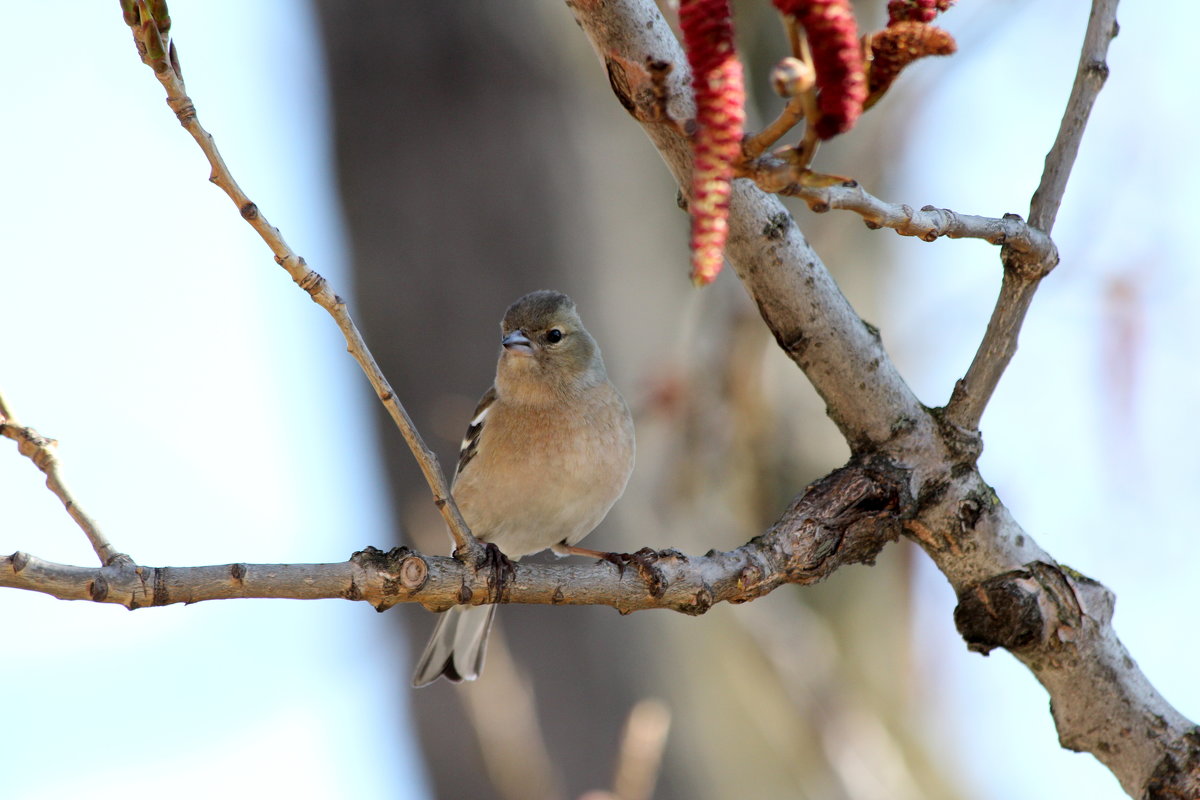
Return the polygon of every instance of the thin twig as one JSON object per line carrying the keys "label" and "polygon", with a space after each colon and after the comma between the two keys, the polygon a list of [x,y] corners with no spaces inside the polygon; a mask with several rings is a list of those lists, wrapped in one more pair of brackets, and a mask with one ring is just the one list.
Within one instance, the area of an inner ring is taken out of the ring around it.
{"label": "thin twig", "polygon": [[870,229],[891,228],[901,235],[912,236],[931,242],[941,237],[981,239],[993,244],[1004,245],[1036,263],[1055,263],[1059,259],[1056,246],[1049,236],[1012,213],[999,218],[970,215],[927,205],[918,210],[909,205],[889,203],[873,195],[854,180],[829,180],[829,176],[820,176],[800,167],[797,162],[772,154],[758,159],[741,176],[751,178],[762,191],[799,197],[804,200],[812,211],[820,213],[835,209],[850,210],[860,215]]}
{"label": "thin twig", "polygon": [[[996,306],[978,350],[966,374],[956,385],[946,408],[945,419],[965,430],[975,430],[998,383],[1016,351],[1018,337],[1027,311],[1041,279],[1053,269],[1057,261],[1041,261],[1006,246],[1002,252],[1005,273]],[[1055,141],[1047,156],[1041,181],[1031,200],[1030,225],[1050,235],[1092,107],[1109,73],[1105,58],[1110,43],[1117,33],[1116,10],[1119,0],[1094,0],[1071,94]]]}
{"label": "thin twig", "polygon": [[782,20],[793,58],[801,63],[809,78],[788,97],[788,102],[775,119],[755,135],[747,137],[743,145],[744,158],[749,162],[757,159],[803,119],[810,119],[810,124],[806,127],[803,142],[794,148],[799,152],[810,151],[805,166],[811,161],[811,156],[815,154],[815,135],[811,122],[817,120],[816,89],[812,77],[815,73],[807,39],[795,18],[789,15],[782,15]]}
{"label": "thin twig", "polygon": [[774,120],[757,133],[745,140],[743,147],[744,156],[748,159],[756,159],[768,148],[773,145],[805,117],[806,99],[803,93],[790,98],[785,106]]}
{"label": "thin twig", "polygon": [[1119,0],[1094,0],[1091,11],[1074,83],[1055,142],[1047,155],[1040,183],[1031,200],[1030,223],[1048,233],[1052,230],[1092,109],[1109,73],[1106,57],[1108,46],[1120,31],[1115,17]]}
{"label": "thin twig", "polygon": [[[811,164],[816,155],[820,143],[820,139],[817,134],[816,124],[820,116],[817,104],[817,89],[815,85],[801,94],[804,104],[804,114],[807,121],[802,141],[795,147],[799,163],[806,168]],[[806,64],[813,66],[813,57],[807,36],[793,20],[792,28],[797,31],[798,58]]]}
{"label": "thin twig", "polygon": [[21,426],[11,411],[4,396],[0,392],[0,435],[16,442],[20,453],[30,459],[46,477],[46,486],[60,499],[69,515],[83,531],[102,564],[109,565],[119,560],[128,561],[128,557],[116,550],[106,538],[95,521],[83,511],[62,479],[60,465],[55,450],[57,441],[41,435],[31,427]]}
{"label": "thin twig", "polygon": [[[143,61],[154,70],[167,95],[167,102],[184,128],[192,135],[210,163],[211,173],[209,180],[226,192],[244,218],[271,249],[277,262],[312,299],[332,316],[346,339],[348,350],[360,366],[412,452],[433,495],[434,500],[449,528],[457,551],[468,552],[480,546],[472,536],[454,501],[437,457],[425,443],[379,367],[347,310],[344,300],[333,291],[324,277],[309,268],[304,260],[286,243],[278,229],[270,224],[233,178],[211,136],[199,123],[194,103],[188,95],[178,67],[178,57],[173,41],[168,44],[165,32],[147,8],[146,0],[124,0],[127,22],[130,26]],[[169,51],[169,59],[153,56]]]}

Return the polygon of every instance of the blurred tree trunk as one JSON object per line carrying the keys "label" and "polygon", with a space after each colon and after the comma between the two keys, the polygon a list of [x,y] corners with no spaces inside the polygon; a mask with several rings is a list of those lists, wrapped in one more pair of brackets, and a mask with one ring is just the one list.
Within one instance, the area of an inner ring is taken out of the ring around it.
{"label": "blurred tree trunk", "polygon": [[[625,498],[586,545],[617,550],[670,546],[695,552],[738,545],[763,529],[801,486],[845,461],[846,447],[803,375],[776,347],[736,280],[728,273],[704,293],[687,285],[686,217],[674,207],[675,186],[655,153],[612,97],[601,68],[560,3],[504,5],[365,2],[351,14],[327,0],[318,3],[328,52],[342,193],[354,253],[356,306],[376,356],[449,468],[468,415],[494,369],[496,323],[506,304],[525,291],[550,285],[574,294],[638,420],[639,464]],[[557,775],[546,782],[528,776],[528,798],[608,786],[622,719],[634,701],[648,694],[666,699],[675,718],[657,798],[725,798],[742,794],[833,798],[953,796],[911,732],[911,682],[896,680],[903,654],[885,663],[869,654],[907,652],[907,568],[901,547],[892,547],[875,570],[846,570],[818,590],[784,590],[751,606],[715,608],[701,620],[666,614],[619,616],[601,608],[504,608],[499,623],[536,697],[544,740]],[[496,797],[460,706],[445,683],[412,694],[421,737],[438,797]],[[839,274],[869,320],[882,237],[846,236],[862,226],[844,214],[804,228]],[[407,451],[380,416],[382,440],[408,541],[436,552],[446,541]],[[752,70],[756,52],[779,53],[782,37],[775,13],[767,5],[741,13]],[[465,688],[517,725],[518,715],[491,662],[480,681]],[[883,166],[864,134],[853,160],[865,181]],[[418,649],[432,623],[415,608],[400,612]],[[849,241],[872,252],[846,250]]]}
{"label": "blurred tree trunk", "polygon": [[[379,362],[449,472],[475,402],[491,382],[499,343],[498,322],[508,303],[529,290],[552,287],[584,296],[592,230],[579,189],[581,172],[572,137],[573,85],[545,28],[542,9],[528,4],[436,3],[365,0],[352,5],[326,0],[317,3],[329,67],[339,180],[353,257],[355,310]],[[500,622],[535,689],[554,763],[572,791],[607,784],[623,716],[635,700],[627,684],[592,673],[586,662],[590,632],[576,611],[504,608]],[[450,686],[443,682],[411,696],[437,797],[483,798],[494,794],[468,722]],[[395,540],[438,552],[448,548],[448,539],[437,524],[427,524],[429,496],[401,440],[380,413],[379,430],[399,514],[409,525]],[[397,614],[418,653],[434,620],[414,607]],[[464,690],[488,698],[489,673]],[[407,688],[408,673],[395,676]],[[586,319],[590,304],[579,298]],[[512,698],[489,697],[501,705]]]}

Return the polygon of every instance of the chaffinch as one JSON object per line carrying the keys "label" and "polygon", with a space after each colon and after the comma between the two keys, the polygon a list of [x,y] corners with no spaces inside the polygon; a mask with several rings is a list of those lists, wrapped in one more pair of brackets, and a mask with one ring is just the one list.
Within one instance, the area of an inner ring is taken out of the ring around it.
{"label": "chaffinch", "polygon": [[[535,291],[510,305],[501,321],[501,346],[494,385],[481,398],[463,440],[451,491],[464,518],[478,540],[495,545],[512,560],[550,547],[558,554],[602,555],[575,545],[601,522],[623,491],[634,465],[635,447],[632,417],[623,397],[609,381],[598,345],[582,324],[572,299],[555,291]],[[443,675],[452,682],[477,679],[482,667],[486,644],[496,605],[454,606],[441,616],[413,674],[413,686],[423,686]]]}

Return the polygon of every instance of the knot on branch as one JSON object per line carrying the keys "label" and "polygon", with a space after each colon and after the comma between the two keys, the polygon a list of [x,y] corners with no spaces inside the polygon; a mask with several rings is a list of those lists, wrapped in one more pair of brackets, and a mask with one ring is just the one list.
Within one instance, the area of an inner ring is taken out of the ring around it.
{"label": "knot on branch", "polygon": [[327,283],[325,278],[320,274],[314,270],[308,270],[307,265],[304,259],[300,258],[297,265],[302,269],[307,270],[299,280],[297,282],[298,286],[316,300],[317,296],[325,290]]}
{"label": "knot on branch", "polygon": [[168,104],[172,109],[181,125],[186,128],[197,119],[197,111],[190,97],[184,96],[180,98],[168,98]]}
{"label": "knot on branch", "polygon": [[58,443],[55,439],[43,436],[31,427],[17,425],[10,422],[0,424],[0,436],[11,439],[17,443],[18,452],[23,456],[31,460],[40,471],[47,474],[56,464],[55,449]]}
{"label": "knot on branch", "polygon": [[13,573],[20,573],[28,565],[30,558],[30,554],[23,551],[15,551],[10,557],[10,563]]}
{"label": "knot on branch", "polygon": [[1149,800],[1174,800],[1180,798],[1200,797],[1200,728],[1194,727],[1182,736],[1178,747],[1175,751],[1167,753],[1158,763],[1147,785],[1143,796]]}
{"label": "knot on branch", "polygon": [[1047,234],[1033,227],[1018,215],[1005,213],[1003,221],[1014,226],[1016,230],[1002,239],[1001,258],[1006,275],[1031,283],[1039,281],[1047,275],[1058,265],[1060,257],[1056,246]]}
{"label": "knot on branch", "polygon": [[[425,587],[429,574],[429,566],[424,557],[406,547],[397,547],[385,552],[369,545],[364,550],[353,553],[349,560],[367,573],[367,579],[361,581],[352,579],[342,596],[354,600],[365,599],[371,602],[378,610],[383,611],[395,604],[398,598],[411,596]],[[367,597],[368,593],[374,594],[377,585],[379,597]],[[378,581],[370,580],[371,575],[377,576]]]}
{"label": "knot on branch", "polygon": [[781,561],[781,567],[788,581],[805,584],[820,581],[842,565],[860,563],[871,564],[885,545],[899,537],[901,510],[908,505],[907,484],[904,471],[880,459],[869,462],[854,462],[832,473],[809,487],[789,508],[762,538],[765,544],[772,545]]}
{"label": "knot on branch", "polygon": [[1043,625],[1043,619],[1036,592],[1031,587],[1032,574],[1025,570],[1017,570],[992,577],[960,593],[954,615],[957,630],[966,642],[969,650],[986,655],[998,647],[1015,650],[1039,640]]}
{"label": "knot on branch", "polygon": [[673,95],[669,80],[675,66],[667,61],[650,58],[640,63],[611,54],[605,58],[605,66],[610,85],[619,103],[633,118],[642,123],[659,123],[668,125],[683,133],[683,125],[670,114],[669,107]]}
{"label": "knot on branch", "polygon": [[1023,568],[991,577],[960,592],[954,615],[956,626],[971,651],[986,655],[999,646],[1014,652],[1028,646],[1053,645],[1073,641],[1087,618],[1100,625],[1106,625],[1111,618],[1114,602],[1113,594],[1099,583],[1065,566],[1032,561]]}
{"label": "knot on branch", "polygon": [[983,453],[984,443],[980,431],[976,428],[964,427],[945,410],[957,402],[962,403],[968,388],[963,378],[955,382],[950,401],[946,407],[931,409],[931,416],[938,426],[942,440],[951,452],[956,464],[973,466]]}

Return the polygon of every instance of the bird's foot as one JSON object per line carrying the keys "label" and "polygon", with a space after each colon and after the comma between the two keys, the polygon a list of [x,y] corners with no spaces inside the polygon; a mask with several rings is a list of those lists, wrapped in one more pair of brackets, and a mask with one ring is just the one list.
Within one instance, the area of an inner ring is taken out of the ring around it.
{"label": "bird's foot", "polygon": [[679,551],[671,549],[660,551],[655,551],[647,546],[633,553],[621,553],[601,551],[565,545],[559,545],[554,548],[556,553],[587,556],[611,563],[616,566],[622,578],[627,567],[632,566],[645,583],[651,596],[658,598],[665,593],[668,581],[662,571],[655,565],[659,560],[665,558],[686,558]]}
{"label": "bird's foot", "polygon": [[483,542],[483,548],[476,562],[476,568],[491,570],[487,582],[493,601],[499,601],[505,585],[515,577],[515,564],[492,542]]}

